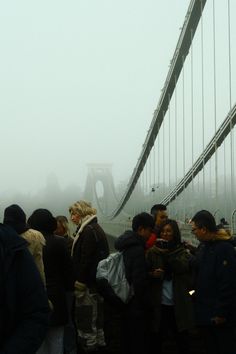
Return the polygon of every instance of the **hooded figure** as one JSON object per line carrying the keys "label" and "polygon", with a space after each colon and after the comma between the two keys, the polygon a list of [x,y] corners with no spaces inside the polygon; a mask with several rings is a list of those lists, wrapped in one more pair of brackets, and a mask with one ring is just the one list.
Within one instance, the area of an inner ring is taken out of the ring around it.
{"label": "hooded figure", "polygon": [[45,245],[45,241],[44,237],[41,232],[30,228],[26,222],[26,215],[22,208],[18,204],[13,204],[6,208],[4,212],[4,218],[3,223],[10,226],[20,235],[28,242],[28,247],[34,259],[41,276],[44,283],[46,283],[44,269],[42,251],[43,253],[43,246]]}
{"label": "hooded figure", "polygon": [[46,209],[38,209],[33,212],[28,221],[29,225],[33,228],[41,232],[45,238],[46,244],[43,250],[43,259],[45,270],[46,282],[46,286],[49,300],[52,302],[53,310],[50,320],[50,327],[45,342],[38,353],[63,354],[63,342],[64,326],[67,322],[68,318],[68,314],[66,304],[66,291],[73,291],[73,283],[74,283],[71,259],[66,245],[66,241],[61,237],[54,235],[53,233],[57,226],[57,223],[51,212]]}
{"label": "hooded figure", "polygon": [[0,263],[1,267],[0,278],[0,353],[7,353],[30,354],[35,353],[41,344],[46,334],[48,328],[49,316],[49,309],[47,297],[43,284],[32,257],[27,248],[27,242],[22,238],[9,226],[0,224]]}

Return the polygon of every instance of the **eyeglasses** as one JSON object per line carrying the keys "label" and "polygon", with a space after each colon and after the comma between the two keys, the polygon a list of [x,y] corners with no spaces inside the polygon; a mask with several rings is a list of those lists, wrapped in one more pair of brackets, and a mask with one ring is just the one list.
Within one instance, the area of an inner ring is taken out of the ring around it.
{"label": "eyeglasses", "polygon": [[196,230],[200,228],[197,227],[195,229],[194,227],[191,231],[191,233],[195,233]]}

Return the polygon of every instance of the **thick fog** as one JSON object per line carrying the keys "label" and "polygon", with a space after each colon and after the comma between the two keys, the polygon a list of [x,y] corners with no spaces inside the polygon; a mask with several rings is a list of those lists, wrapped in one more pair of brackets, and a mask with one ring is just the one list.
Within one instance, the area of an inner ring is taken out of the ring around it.
{"label": "thick fog", "polygon": [[[1,137],[0,141],[1,159],[0,210],[10,203],[19,203],[28,210],[41,206],[50,208],[55,212],[62,212],[67,209],[69,204],[82,196],[88,171],[87,164],[93,163],[112,164],[112,172],[116,186],[125,186],[133,171],[140,153],[164,84],[190,1],[186,0],[137,0],[93,0],[49,1],[13,0],[0,3],[0,43],[1,47],[0,86],[1,103],[0,107],[1,123]],[[224,37],[227,31],[227,6],[218,1],[218,17],[216,26],[220,38],[221,30],[219,23],[225,28]],[[211,26],[212,19],[205,18],[204,28]],[[224,8],[225,22],[219,22]],[[221,50],[217,45],[218,57],[227,49]],[[231,12],[234,13],[235,4],[231,2]],[[233,32],[231,42],[234,43],[236,36]],[[235,70],[232,74],[235,89]],[[197,61],[201,63],[200,50]],[[200,76],[200,66],[195,76]],[[224,116],[228,109],[228,102],[227,109],[219,117]],[[208,127],[214,127],[210,121]],[[231,60],[234,64],[235,54]]]}
{"label": "thick fog", "polygon": [[48,1],[14,0],[0,3],[0,42],[1,48],[0,87],[1,103],[0,107],[1,123],[1,181],[0,190],[1,194],[23,193],[30,196],[47,187],[48,179],[56,178],[60,188],[64,189],[70,186],[79,186],[83,189],[87,172],[87,163],[112,163],[115,182],[129,178],[138,157],[164,82],[189,1],[185,0],[149,1],[80,0],[64,1]]}

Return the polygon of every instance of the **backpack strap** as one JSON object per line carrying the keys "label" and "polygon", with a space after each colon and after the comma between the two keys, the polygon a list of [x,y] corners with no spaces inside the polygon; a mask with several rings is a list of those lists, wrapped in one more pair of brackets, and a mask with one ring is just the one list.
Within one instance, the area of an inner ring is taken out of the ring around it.
{"label": "backpack strap", "polygon": [[87,225],[87,227],[91,230],[95,238],[97,245],[99,254],[98,257],[98,261],[99,261],[107,257],[108,256],[105,245],[104,246],[104,241],[102,237],[99,237],[99,236],[95,229],[92,225]]}

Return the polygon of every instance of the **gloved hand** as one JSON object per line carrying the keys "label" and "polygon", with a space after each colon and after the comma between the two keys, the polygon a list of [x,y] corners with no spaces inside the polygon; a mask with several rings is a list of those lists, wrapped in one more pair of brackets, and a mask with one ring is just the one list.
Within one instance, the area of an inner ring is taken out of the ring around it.
{"label": "gloved hand", "polygon": [[51,311],[53,311],[54,307],[51,301],[51,300],[48,299],[48,304]]}
{"label": "gloved hand", "polygon": [[85,296],[87,287],[86,284],[76,281],[75,280],[74,289],[75,287],[74,291],[75,297],[80,299],[84,297]]}

